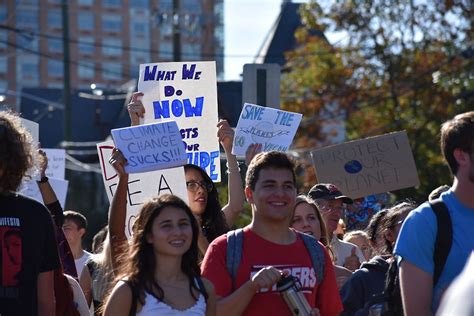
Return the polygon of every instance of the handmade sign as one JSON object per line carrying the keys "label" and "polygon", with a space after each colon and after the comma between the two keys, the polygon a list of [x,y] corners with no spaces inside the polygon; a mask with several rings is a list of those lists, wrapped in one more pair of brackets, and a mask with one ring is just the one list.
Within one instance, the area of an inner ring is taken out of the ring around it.
{"label": "handmade sign", "polygon": [[[49,182],[51,186],[54,191],[59,202],[64,209],[66,201],[68,186],[68,181],[63,179],[49,178]],[[20,190],[20,194],[21,193],[42,203],[43,203],[42,197],[35,179],[22,183]]]}
{"label": "handmade sign", "polygon": [[[164,194],[173,194],[180,197],[187,203],[188,201],[185,176],[184,171],[184,167],[178,167],[176,168],[129,175],[127,196],[126,234],[129,239],[132,234],[132,225],[142,205],[147,199]],[[105,187],[109,201],[111,202],[118,183],[118,177],[113,167],[108,162],[115,144],[111,141],[107,141],[97,144],[97,149]]]}
{"label": "handmade sign", "polygon": [[22,118],[21,119],[22,125],[29,131],[33,139],[36,143],[39,143],[39,124],[35,122]]}
{"label": "handmade sign", "polygon": [[220,164],[220,153],[217,135],[217,124],[218,120],[217,99],[216,69],[215,62],[173,62],[169,63],[159,63],[141,64],[138,86],[138,91],[143,92],[142,102],[145,108],[144,123],[149,123],[172,119],[177,122],[185,147],[187,155],[187,163],[198,165],[205,170],[213,181],[219,182],[221,177]]}
{"label": "handmade sign", "polygon": [[354,141],[315,150],[311,153],[317,176],[318,182],[323,183],[333,183],[346,195],[352,198],[364,197],[370,195],[419,185],[418,175],[406,132],[401,131]]}
{"label": "handmade sign", "polygon": [[66,153],[64,149],[48,149],[44,148],[43,150],[46,154],[48,159],[48,165],[45,173],[48,178],[65,179],[65,161]]}
{"label": "handmade sign", "polygon": [[170,122],[155,123],[116,129],[110,130],[116,147],[121,150],[129,164],[124,169],[129,173],[136,173],[170,168],[185,165],[187,159],[180,132],[175,121],[168,121]]}
{"label": "handmade sign", "polygon": [[244,156],[247,149],[252,143],[262,144],[262,151],[287,151],[294,137],[302,118],[302,114],[284,111],[272,108],[264,107],[257,105],[245,103],[242,110],[236,129],[232,152],[235,155],[239,155]]}

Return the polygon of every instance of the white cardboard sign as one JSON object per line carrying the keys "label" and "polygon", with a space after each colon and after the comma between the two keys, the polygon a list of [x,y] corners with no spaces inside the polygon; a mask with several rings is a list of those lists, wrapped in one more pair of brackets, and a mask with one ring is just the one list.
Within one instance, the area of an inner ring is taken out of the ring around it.
{"label": "white cardboard sign", "polygon": [[33,140],[37,143],[39,143],[39,124],[35,122],[22,118],[21,119],[22,123],[25,128],[29,131],[32,136]]}
{"label": "white cardboard sign", "polygon": [[302,114],[284,111],[252,104],[244,103],[236,129],[232,152],[235,155],[244,156],[247,149],[252,143],[258,144],[262,144],[262,152],[270,151],[274,150],[283,152],[287,151],[292,142],[302,118]]}
{"label": "white cardboard sign", "polygon": [[[49,178],[49,182],[56,195],[57,198],[63,209],[65,206],[68,188],[68,181],[63,179]],[[20,193],[21,193],[42,203],[43,204],[43,200],[37,184],[35,179],[25,182],[20,189]]]}
{"label": "white cardboard sign", "polygon": [[315,150],[311,154],[319,183],[331,183],[336,185],[345,196],[356,198],[420,185],[415,163],[406,132],[401,131],[327,147]]}
{"label": "white cardboard sign", "polygon": [[[176,167],[176,168],[146,172],[147,173],[129,174],[127,196],[126,234],[129,239],[132,234],[132,226],[142,205],[147,199],[158,196],[162,194],[173,194],[180,197],[187,203],[188,199],[185,176],[184,171],[184,167]],[[111,202],[118,183],[118,177],[113,167],[108,162],[115,144],[111,141],[107,141],[97,144],[97,149],[105,187],[109,201]]]}
{"label": "white cardboard sign", "polygon": [[48,178],[65,179],[66,150],[62,149],[49,149],[43,148],[43,150],[46,154],[48,159],[48,165],[46,171],[46,175]]}
{"label": "white cardboard sign", "polygon": [[142,100],[145,110],[144,123],[150,123],[165,120],[176,120],[186,147],[187,163],[197,165],[204,169],[214,182],[219,182],[221,178],[219,142],[217,136],[217,125],[218,119],[217,96],[216,67],[215,62],[172,62],[168,63],[159,63],[141,64],[138,86],[138,91],[144,93]]}
{"label": "white cardboard sign", "polygon": [[129,164],[124,169],[129,173],[137,173],[183,166],[187,159],[180,132],[175,121],[168,121],[170,122],[154,123],[110,130],[116,147],[121,150]]}

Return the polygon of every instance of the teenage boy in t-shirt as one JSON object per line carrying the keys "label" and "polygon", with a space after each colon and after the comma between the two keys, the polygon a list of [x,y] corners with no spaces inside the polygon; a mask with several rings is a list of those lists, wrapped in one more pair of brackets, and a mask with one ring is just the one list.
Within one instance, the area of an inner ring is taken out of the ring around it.
{"label": "teenage boy in t-shirt", "polygon": [[289,226],[295,204],[296,192],[294,165],[284,153],[276,152],[265,152],[255,156],[247,169],[245,195],[252,208],[252,222],[244,228],[241,260],[233,287],[232,277],[226,267],[226,256],[227,240],[225,234],[212,242],[207,251],[202,266],[203,276],[213,282],[218,297],[217,308],[217,315],[292,315],[281,295],[276,289],[276,284],[281,278],[283,273],[290,274],[298,278],[302,286],[303,293],[315,314],[318,309],[321,315],[337,315],[343,310],[337,287],[331,259],[324,248],[324,276],[322,280],[317,280],[310,255],[302,239]]}
{"label": "teenage boy in t-shirt", "polygon": [[60,264],[56,244],[52,219],[47,209],[40,203],[21,195],[16,192],[28,170],[33,167],[36,153],[33,148],[31,135],[25,130],[17,116],[8,112],[0,112],[0,254],[0,315],[4,316],[19,315],[37,315],[44,316],[55,315],[54,281],[53,270],[58,269]]}

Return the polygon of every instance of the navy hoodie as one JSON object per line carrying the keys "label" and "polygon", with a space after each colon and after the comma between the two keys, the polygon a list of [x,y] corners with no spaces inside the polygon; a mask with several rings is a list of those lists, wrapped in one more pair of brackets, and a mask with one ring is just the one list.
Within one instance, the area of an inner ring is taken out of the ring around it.
{"label": "navy hoodie", "polygon": [[389,265],[384,258],[380,256],[376,256],[369,261],[362,264],[360,269],[354,272],[350,278],[346,282],[340,290],[340,294],[343,304],[344,310],[341,314],[341,316],[357,315],[356,316],[368,315],[369,302],[373,295],[383,292],[384,288],[386,273],[388,271]]}

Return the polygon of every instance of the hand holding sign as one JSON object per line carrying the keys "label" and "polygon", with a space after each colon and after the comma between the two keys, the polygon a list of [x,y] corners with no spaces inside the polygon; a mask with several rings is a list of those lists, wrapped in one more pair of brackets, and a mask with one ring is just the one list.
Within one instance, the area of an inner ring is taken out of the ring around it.
{"label": "hand holding sign", "polygon": [[127,108],[131,122],[131,126],[135,126],[140,125],[140,118],[144,118],[145,110],[145,108],[140,98],[144,96],[142,92],[135,92],[133,94],[129,104],[128,104]]}
{"label": "hand holding sign", "polygon": [[218,130],[217,134],[219,141],[226,152],[231,152],[234,138],[234,131],[226,120],[220,120],[218,124],[217,125]]}
{"label": "hand holding sign", "polygon": [[112,155],[109,159],[109,164],[112,165],[116,172],[119,176],[120,177],[128,175],[129,174],[125,171],[125,167],[128,163],[127,161],[120,150],[116,148],[115,147],[112,151]]}

